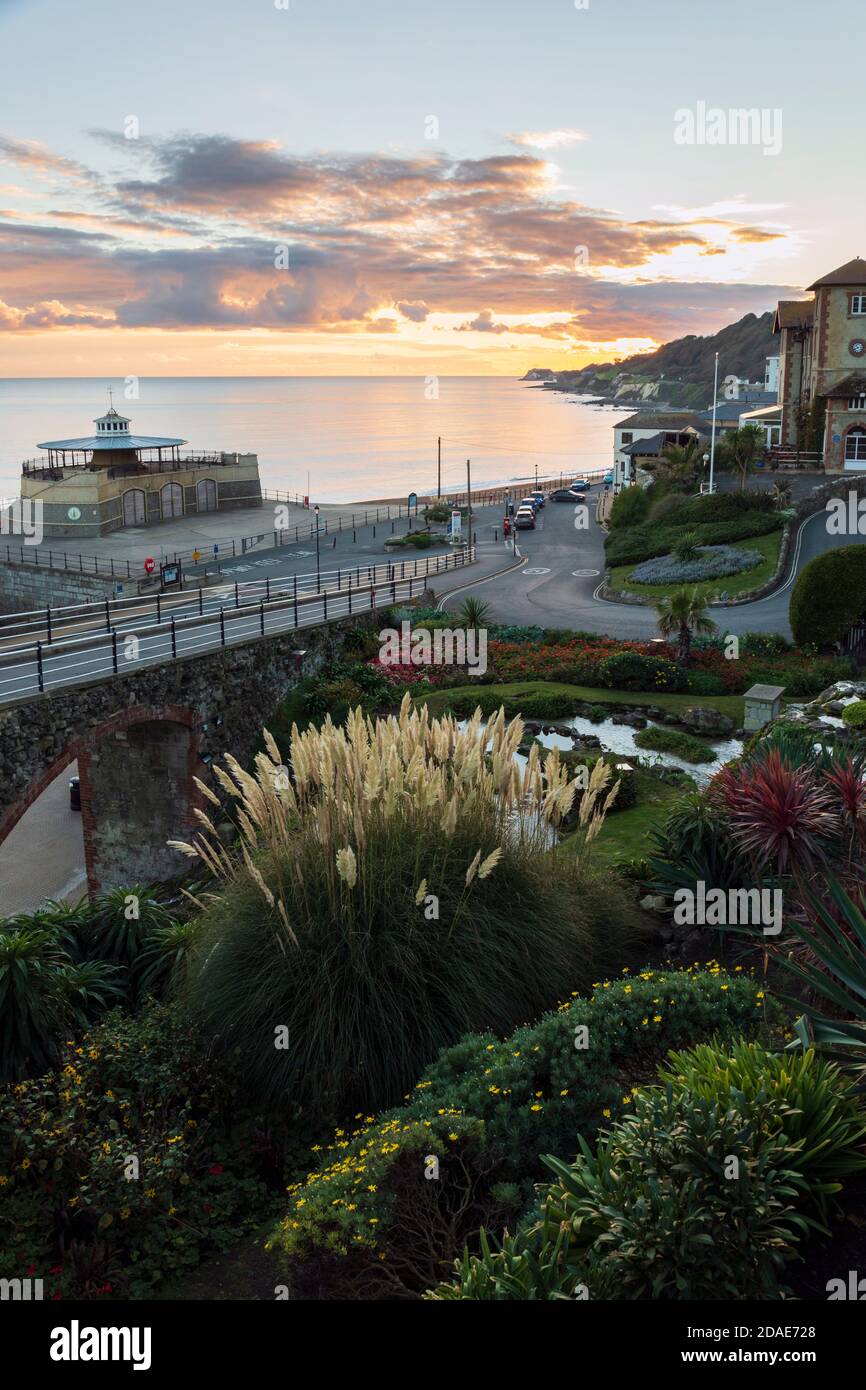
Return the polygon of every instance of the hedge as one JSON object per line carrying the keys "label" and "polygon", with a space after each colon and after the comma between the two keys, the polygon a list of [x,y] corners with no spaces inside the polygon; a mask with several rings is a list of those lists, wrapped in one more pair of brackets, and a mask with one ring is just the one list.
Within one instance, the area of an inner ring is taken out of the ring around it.
{"label": "hedge", "polygon": [[852,625],[866,613],[866,545],[857,544],[827,551],[806,565],[793,586],[789,608],[789,618],[795,641],[801,645],[810,643],[826,646],[840,641]]}
{"label": "hedge", "polygon": [[[612,567],[628,564],[637,564],[644,560],[671,553],[683,533],[683,524],[672,524],[668,515],[662,525],[649,525],[623,528],[609,534],[605,544],[606,563]],[[779,515],[759,510],[751,510],[731,519],[707,523],[689,523],[688,530],[694,533],[696,545],[727,544],[780,530]]]}
{"label": "hedge", "polygon": [[289,1211],[266,1243],[278,1256],[295,1297],[315,1289],[316,1297],[417,1297],[447,1274],[467,1243],[476,1246],[478,1228],[508,1224],[531,1204],[533,1185],[545,1175],[539,1154],[553,1153],[569,1161],[577,1154],[580,1136],[594,1136],[602,1125],[629,1111],[638,1083],[651,1077],[668,1051],[712,1036],[725,1040],[754,1035],[767,1020],[765,996],[758,984],[740,971],[727,976],[714,961],[701,970],[658,972],[650,969],[596,986],[592,998],[575,998],[505,1039],[473,1033],[445,1052],[426,1070],[406,1104],[376,1117],[358,1115],[356,1126],[338,1130],[331,1144],[313,1149],[321,1165],[289,1190]]}

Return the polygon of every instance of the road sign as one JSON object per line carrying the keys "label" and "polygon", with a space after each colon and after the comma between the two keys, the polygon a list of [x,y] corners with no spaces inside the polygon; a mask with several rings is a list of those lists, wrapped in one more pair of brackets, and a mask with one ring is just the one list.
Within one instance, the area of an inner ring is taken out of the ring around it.
{"label": "road sign", "polygon": [[155,567],[155,561],[152,556],[148,556],[144,562],[144,566],[145,572],[149,575],[153,574]]}
{"label": "road sign", "polygon": [[213,553],[216,557],[219,551],[219,547],[217,543],[213,543]]}
{"label": "road sign", "polygon": [[201,553],[198,549],[194,549],[192,553],[192,557],[193,563],[197,564],[201,558]]}

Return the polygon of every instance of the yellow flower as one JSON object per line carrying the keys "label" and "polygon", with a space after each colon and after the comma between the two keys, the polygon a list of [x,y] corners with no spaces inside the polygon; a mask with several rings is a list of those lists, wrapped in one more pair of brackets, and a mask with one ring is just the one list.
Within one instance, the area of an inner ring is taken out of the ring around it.
{"label": "yellow flower", "polygon": [[31,1161],[29,1158],[25,1158],[20,1165],[23,1170],[27,1170],[31,1165]]}
{"label": "yellow flower", "polygon": [[452,1131],[448,1136],[449,1140],[453,1142],[458,1141],[458,1135]]}

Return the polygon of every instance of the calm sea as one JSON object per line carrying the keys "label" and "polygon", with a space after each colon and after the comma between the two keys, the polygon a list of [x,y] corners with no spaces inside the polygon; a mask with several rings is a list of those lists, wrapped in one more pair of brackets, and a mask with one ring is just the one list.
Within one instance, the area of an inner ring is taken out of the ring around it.
{"label": "calm sea", "polygon": [[506,378],[439,377],[437,399],[427,379],[401,377],[225,378],[140,378],[137,399],[128,399],[122,379],[0,379],[0,496],[17,496],[21,460],[38,456],[37,442],[90,435],[93,421],[108,406],[107,386],[113,385],[115,404],[137,433],[185,438],[194,449],[257,452],[264,486],[310,495],[322,501],[352,501],[375,496],[399,496],[436,487],[437,436],[442,437],[443,487],[451,490],[465,485],[466,458],[472,459],[472,485],[496,484],[546,474],[609,466],[612,460],[612,421],[623,414],[622,409],[594,407],[572,397]]}

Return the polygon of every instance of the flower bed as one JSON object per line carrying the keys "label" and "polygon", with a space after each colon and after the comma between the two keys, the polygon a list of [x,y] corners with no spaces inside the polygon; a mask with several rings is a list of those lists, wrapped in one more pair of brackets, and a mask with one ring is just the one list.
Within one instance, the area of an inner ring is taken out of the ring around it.
{"label": "flower bed", "polygon": [[570,1160],[578,1148],[578,1135],[594,1135],[605,1121],[630,1111],[635,1083],[651,1075],[670,1047],[686,1046],[702,1038],[750,1036],[766,1021],[764,992],[740,971],[728,977],[712,962],[700,972],[645,972],[596,986],[593,997],[570,1000],[554,1012],[502,1039],[490,1034],[470,1034],[429,1066],[406,1104],[377,1117],[358,1115],[354,1128],[337,1130],[332,1143],[314,1150],[321,1166],[289,1191],[289,1212],[271,1238],[270,1247],[296,1258],[287,1268],[297,1296],[310,1276],[320,1297],[417,1297],[447,1270],[482,1223],[491,1227],[517,1216],[531,1198],[532,1185],[545,1173],[539,1155],[552,1152]]}
{"label": "flower bed", "polygon": [[756,568],[764,561],[763,555],[755,550],[744,550],[729,546],[698,547],[699,557],[692,560],[682,560],[673,554],[647,560],[635,567],[628,580],[632,583],[653,585],[662,584],[695,583],[733,575]]}

